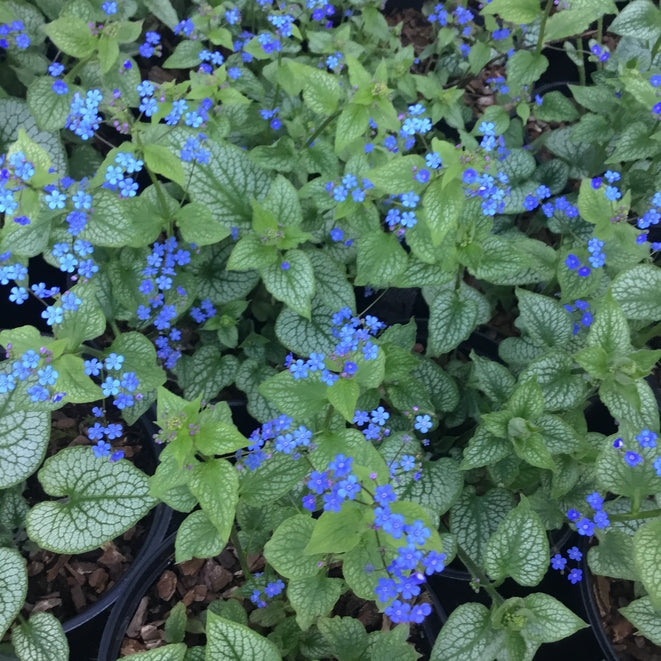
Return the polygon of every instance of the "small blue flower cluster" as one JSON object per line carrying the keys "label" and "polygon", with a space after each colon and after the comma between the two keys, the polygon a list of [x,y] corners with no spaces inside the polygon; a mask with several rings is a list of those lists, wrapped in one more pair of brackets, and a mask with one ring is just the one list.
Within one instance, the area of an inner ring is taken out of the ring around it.
{"label": "small blue flower cluster", "polygon": [[282,43],[273,33],[262,31],[257,37],[257,41],[261,46],[265,54],[277,53],[282,50]]}
{"label": "small blue flower cluster", "polygon": [[75,93],[70,105],[70,111],[65,123],[65,127],[71,130],[83,140],[87,140],[91,138],[99,127],[101,120],[99,113],[99,106],[103,99],[103,96],[100,90],[95,88],[87,91],[84,98],[79,92]]}
{"label": "small blue flower cluster", "polygon": [[[122,450],[111,451],[112,447],[109,441],[121,438],[123,431],[122,423],[110,423],[105,426],[101,425],[99,422],[95,422],[93,426],[88,427],[87,434],[88,438],[92,441],[98,441],[92,448],[93,453],[97,458],[108,457],[110,462],[117,462],[125,456]],[[95,417],[99,418],[104,416],[103,410],[99,407],[94,406],[92,410]]]}
{"label": "small blue flower cluster", "polygon": [[587,248],[589,255],[588,260],[593,268],[601,268],[605,263],[606,255],[601,251],[604,246],[604,242],[594,237],[588,240]]}
{"label": "small blue flower cluster", "polygon": [[573,304],[564,304],[563,306],[565,310],[571,314],[577,311],[581,314],[579,322],[574,322],[573,327],[573,333],[575,336],[579,332],[581,327],[589,328],[593,320],[593,317],[589,309],[590,305],[588,302],[580,299],[576,299]]}
{"label": "small blue flower cluster", "polygon": [[343,61],[344,57],[340,51],[336,51],[332,54],[327,56],[324,62],[324,66],[336,73],[338,73],[343,69],[344,65]]}
{"label": "small blue flower cluster", "polygon": [[611,525],[607,512],[603,509],[604,499],[598,492],[593,492],[587,496],[585,500],[595,513],[591,519],[574,508],[570,509],[567,513],[567,519],[576,525],[577,532],[581,535],[590,537],[594,534],[595,528],[602,529],[606,528]]}
{"label": "small blue flower cluster", "polygon": [[[276,579],[278,580],[267,582],[263,589],[256,588],[252,590],[250,597],[250,601],[255,604],[259,608],[265,608],[268,604],[266,598],[271,599],[281,594],[285,588],[285,583],[280,579]],[[263,577],[263,573],[257,573],[252,576],[253,582],[257,582],[253,579],[260,579]]]}
{"label": "small blue flower cluster", "polygon": [[[312,10],[310,16],[311,20],[319,22],[334,15],[335,13],[335,8],[332,4],[328,3],[324,0],[306,0],[306,9]],[[332,26],[332,23],[328,23],[328,27]]]}
{"label": "small blue flower cluster", "polygon": [[503,212],[506,197],[510,195],[510,187],[508,186],[509,178],[504,172],[498,172],[495,177],[487,173],[480,174],[473,168],[467,168],[462,175],[462,180],[465,185],[464,194],[469,197],[478,196],[482,198],[481,209],[484,216],[493,216]]}
{"label": "small blue flower cluster", "polygon": [[[407,228],[411,228],[415,226],[418,221],[415,210],[420,200],[420,196],[413,191],[409,191],[398,196],[402,209],[396,207],[390,208],[386,215],[385,221],[389,229],[394,232],[399,237],[403,237]],[[391,197],[391,201],[395,198]]]}
{"label": "small blue flower cluster", "polygon": [[13,39],[13,44],[19,49],[24,50],[28,48],[31,42],[31,40],[27,33],[26,28],[23,22],[24,21],[16,20],[9,23],[0,24],[0,47],[6,50],[10,48],[12,42],[9,38]]}
{"label": "small blue flower cluster", "polygon": [[[641,449],[653,449],[657,447],[658,434],[650,429],[643,429],[639,434],[634,437]],[[632,450],[625,450],[623,456],[624,461],[629,467],[634,467],[644,462],[644,457],[639,453]],[[624,450],[624,441],[620,436],[613,441],[613,446],[616,450],[620,451]],[[653,462],[653,466],[657,475],[661,478],[661,454]]]}
{"label": "small blue flower cluster", "polygon": [[360,203],[365,200],[365,192],[375,187],[369,179],[363,178],[360,183],[354,174],[348,173],[343,176],[340,185],[333,182],[328,182],[325,188],[328,193],[332,195],[333,199],[337,202],[344,202],[350,193],[353,202]]}
{"label": "small blue flower cluster", "polygon": [[304,448],[312,450],[315,446],[312,442],[312,432],[301,424],[297,429],[293,428],[294,420],[288,416],[282,415],[277,418],[266,422],[260,427],[254,430],[249,437],[248,454],[241,450],[237,451],[236,456],[239,461],[243,459],[243,463],[238,463],[237,468],[241,469],[245,467],[252,471],[257,469],[265,461],[271,457],[275,451],[291,456],[293,460],[300,458],[300,450]]}
{"label": "small blue flower cluster", "polygon": [[358,410],[354,412],[353,423],[360,427],[366,427],[361,430],[366,440],[375,441],[379,441],[390,434],[390,430],[384,426],[391,415],[381,406],[380,406],[370,412]]}
{"label": "small blue flower cluster", "polygon": [[337,243],[342,242],[346,247],[352,246],[354,242],[353,239],[345,239],[345,234],[343,229],[335,227],[330,230],[330,236],[333,242]]}
{"label": "small blue flower cluster", "polygon": [[[125,360],[124,356],[112,352],[104,361],[93,358],[84,361],[84,373],[88,376],[102,378],[101,387],[104,397],[115,397],[113,404],[120,410],[134,405],[136,400],[142,399],[142,394],[135,392],[141,384],[134,371],[122,371],[122,367]],[[102,371],[106,375],[104,380],[102,376]],[[116,375],[109,372],[118,372]]]}
{"label": "small blue flower cluster", "polygon": [[174,26],[173,31],[176,36],[181,34],[186,37],[190,37],[194,39],[193,33],[195,26],[191,18],[182,20]]}
{"label": "small blue flower cluster", "polygon": [[69,89],[65,81],[59,78],[64,71],[64,65],[58,62],[52,62],[48,68],[48,72],[51,77],[55,79],[52,85],[52,90],[58,95],[63,95],[68,93]]}
{"label": "small blue flower cluster", "polygon": [[145,34],[145,40],[139,47],[139,54],[145,58],[149,58],[153,56],[160,57],[162,54],[161,35],[156,32],[152,31],[147,31]]}
{"label": "small blue flower cluster", "polygon": [[[0,394],[6,394],[14,391],[18,383],[27,381],[32,384],[26,390],[31,402],[46,402],[57,403],[67,394],[57,389],[57,380],[60,374],[50,364],[52,357],[52,353],[48,348],[41,346],[39,352],[29,349],[20,356],[14,359],[9,373],[0,373]],[[8,343],[5,358],[12,359],[12,345]]]}
{"label": "small blue flower cluster", "polygon": [[[580,550],[575,545],[573,547],[567,550],[567,558],[563,557],[560,553],[556,553],[551,559],[550,563],[552,568],[559,571],[564,574],[568,559],[580,562],[583,556]],[[572,568],[567,577],[572,584],[575,584],[581,581],[583,576],[581,569],[576,568]]]}
{"label": "small blue flower cluster", "polygon": [[211,155],[209,151],[202,146],[207,137],[204,133],[199,133],[196,137],[188,137],[180,152],[180,157],[183,162],[195,162],[203,164],[208,164]]}
{"label": "small blue flower cluster", "polygon": [[282,127],[282,123],[278,115],[279,111],[281,110],[277,107],[273,109],[260,109],[259,113],[262,119],[266,120],[270,120],[269,126],[274,130],[278,130]]}
{"label": "small blue flower cluster", "polygon": [[549,202],[542,204],[541,209],[544,214],[547,218],[553,217],[556,212],[562,213],[568,218],[574,218],[579,215],[578,208],[570,203],[564,196],[558,196],[553,202]]}
{"label": "small blue flower cluster", "polygon": [[[21,150],[9,155],[10,156],[0,155],[0,213],[4,213],[7,217],[11,217],[18,208],[19,204],[14,195],[20,192],[35,174],[35,167]],[[24,217],[18,217],[13,220],[21,225],[29,224],[30,220]]]}
{"label": "small blue flower cluster", "polygon": [[580,260],[575,254],[571,253],[567,255],[564,263],[568,269],[572,271],[576,270],[578,276],[582,277],[586,277],[590,275],[591,271],[590,267],[586,265],[582,265]]}
{"label": "small blue flower cluster", "polygon": [[115,156],[114,163],[117,165],[111,165],[107,166],[104,180],[102,187],[109,189],[113,191],[119,190],[119,197],[126,198],[136,196],[138,189],[138,184],[133,177],[127,177],[126,174],[136,174],[143,170],[144,165],[143,161],[135,158],[131,153],[125,152],[120,152]]}
{"label": "small blue flower cluster", "polygon": [[417,103],[408,107],[408,111],[404,117],[400,132],[400,136],[405,139],[417,135],[423,135],[431,131],[432,127],[431,119],[422,116],[426,113],[426,109],[421,103]]}
{"label": "small blue flower cluster", "polygon": [[[495,130],[495,124],[491,122],[482,121],[478,127],[478,132],[483,134],[480,146],[485,152],[489,153],[496,149],[499,160],[503,160],[509,153],[509,151],[505,146],[505,141],[503,135],[497,136]],[[550,196],[550,190],[546,196],[546,197]]]}
{"label": "small blue flower cluster", "polygon": [[534,194],[530,194],[525,197],[524,202],[524,207],[527,211],[531,211],[535,209],[540,205],[542,200],[549,198],[551,196],[551,192],[549,188],[544,185],[539,185],[536,190]]}
{"label": "small blue flower cluster", "polygon": [[605,197],[612,202],[619,200],[622,196],[621,192],[618,187],[613,184],[621,179],[621,176],[619,172],[607,170],[602,177],[595,177],[591,179],[591,185],[593,189],[597,190],[601,189],[604,179],[606,179],[607,185],[603,188]]}
{"label": "small blue flower cluster", "polygon": [[607,48],[596,43],[591,46],[590,50],[593,55],[597,57],[600,62],[606,62],[610,57],[610,53]]}
{"label": "small blue flower cluster", "polygon": [[[661,192],[656,192],[652,198],[651,202],[651,206],[637,221],[637,228],[644,231],[637,237],[637,243],[643,243],[647,241],[649,232],[647,230],[652,226],[658,225],[661,220]],[[652,251],[661,250],[661,242],[650,242]]]}

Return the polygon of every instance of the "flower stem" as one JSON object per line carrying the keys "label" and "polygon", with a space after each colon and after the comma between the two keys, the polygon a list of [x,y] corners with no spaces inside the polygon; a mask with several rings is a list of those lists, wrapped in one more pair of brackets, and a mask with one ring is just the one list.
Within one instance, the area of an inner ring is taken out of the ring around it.
{"label": "flower stem", "polygon": [[340,115],[341,111],[339,109],[325,119],[308,139],[304,144],[304,148],[310,147],[310,146],[332,121]]}
{"label": "flower stem", "polygon": [[542,16],[539,30],[539,34],[537,44],[535,50],[536,54],[540,54],[544,43],[544,37],[545,27],[550,14],[551,9],[554,3],[553,0],[547,0],[547,2],[544,13]]}

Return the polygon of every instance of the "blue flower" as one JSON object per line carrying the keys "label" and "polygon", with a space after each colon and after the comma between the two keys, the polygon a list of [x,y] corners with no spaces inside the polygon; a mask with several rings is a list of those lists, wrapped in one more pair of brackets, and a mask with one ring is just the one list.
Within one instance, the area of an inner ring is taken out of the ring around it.
{"label": "blue flower", "polygon": [[432,422],[430,417],[427,413],[423,415],[416,415],[415,421],[414,428],[419,431],[423,434],[427,433],[432,426]]}
{"label": "blue flower", "polygon": [[584,516],[581,520],[576,523],[577,531],[579,535],[588,536],[592,536],[594,533],[594,524],[591,520]]}
{"label": "blue flower", "polygon": [[576,584],[576,583],[581,581],[582,579],[582,570],[575,568],[570,571],[568,575],[568,579],[572,584]]}
{"label": "blue flower", "polygon": [[634,467],[639,464],[643,462],[643,457],[639,454],[632,451],[627,451],[624,455],[624,460],[630,467]]}
{"label": "blue flower", "polygon": [[567,563],[567,559],[562,556],[561,554],[557,553],[551,559],[551,567],[556,570],[563,571]]}

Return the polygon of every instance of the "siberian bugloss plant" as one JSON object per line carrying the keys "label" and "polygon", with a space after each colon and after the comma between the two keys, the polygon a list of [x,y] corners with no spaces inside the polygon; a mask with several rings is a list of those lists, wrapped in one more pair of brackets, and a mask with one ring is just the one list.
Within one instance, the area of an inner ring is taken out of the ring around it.
{"label": "siberian bugloss plant", "polygon": [[[6,320],[0,338],[7,356],[0,369],[0,624],[21,661],[41,660],[38,641],[53,636],[59,647],[47,659],[66,659],[66,642],[52,617],[19,618],[27,581],[17,532],[58,553],[87,551],[127,529],[159,500],[183,513],[176,541],[176,561],[216,555],[231,543],[245,570],[241,606],[217,603],[207,616],[208,658],[227,653],[223,640],[242,646],[241,658],[417,658],[407,633],[431,612],[426,580],[456,558],[491,599],[491,607],[466,603],[449,615],[430,658],[532,659],[541,644],[569,636],[585,624],[551,595],[532,591],[548,571],[562,571],[575,585],[584,553],[592,573],[636,581],[639,597],[622,611],[646,638],[661,641],[660,488],[658,381],[659,290],[661,11],[650,2],[501,0],[424,4],[426,44],[406,45],[403,27],[376,2],[171,2],[167,0],[9,0],[0,7],[0,280],[18,318],[28,297],[42,302],[46,336],[33,326]],[[123,431],[104,416],[111,409],[131,425],[155,404],[162,453],[156,474],[148,479],[112,447]],[[51,411],[70,402],[94,406],[87,433],[91,446],[67,449],[47,459]],[[337,610],[347,590],[375,604],[385,618],[382,632],[370,632]],[[185,620],[179,608],[170,623],[171,644],[142,658],[184,659]],[[404,318],[379,319],[371,308],[399,289],[414,297]],[[547,534],[568,525],[587,541],[551,556]],[[243,395],[258,429],[239,431],[227,402]],[[36,472],[46,492],[61,501],[25,504],[23,486]],[[579,73],[560,87],[548,84],[557,53]],[[60,271],[67,286],[34,278],[36,256]],[[508,577],[532,590],[526,597],[508,597],[501,587]],[[263,575],[251,575],[246,555],[261,554],[267,563]],[[612,418],[596,426],[591,413],[602,403]]]}

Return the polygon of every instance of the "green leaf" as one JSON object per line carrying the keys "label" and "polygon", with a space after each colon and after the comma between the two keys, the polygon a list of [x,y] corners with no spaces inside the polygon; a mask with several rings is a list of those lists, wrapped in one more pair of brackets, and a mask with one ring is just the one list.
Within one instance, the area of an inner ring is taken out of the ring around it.
{"label": "green leaf", "polygon": [[455,230],[465,202],[465,198],[460,180],[455,180],[448,185],[443,179],[436,179],[426,189],[422,202],[425,213],[424,218],[429,229],[433,245],[438,247],[449,231]]}
{"label": "green leaf", "polygon": [[291,517],[278,526],[264,548],[264,554],[268,562],[279,574],[291,579],[312,577],[318,574],[320,569],[319,563],[323,561],[325,554],[308,554],[305,549],[310,542],[315,528],[315,521],[308,515],[300,514]]}
{"label": "green leaf", "polygon": [[65,498],[66,500],[41,502],[34,506],[27,516],[26,527],[29,537],[43,548],[59,553],[81,553],[95,548],[128,530],[154,506],[155,502],[149,495],[148,477],[125,459],[111,464],[107,459],[96,458],[89,447],[75,447],[62,450],[56,455],[47,459],[38,476],[44,491],[51,496]]}
{"label": "green leaf", "polygon": [[533,593],[524,598],[526,613],[526,621],[523,633],[525,639],[541,643],[548,643],[557,641],[569,636],[588,625],[584,622],[569,609],[552,596],[542,593]]}
{"label": "green leaf", "polygon": [[628,319],[646,321],[655,321],[661,319],[661,301],[659,295],[661,288],[661,269],[650,264],[641,264],[618,274],[611,284],[611,290],[613,297],[619,304]]}
{"label": "green leaf", "polygon": [[508,60],[507,67],[507,78],[508,82],[513,88],[518,89],[526,85],[531,85],[539,80],[540,77],[548,67],[548,61],[546,57],[540,53],[536,53],[526,50],[519,50]]}
{"label": "green leaf", "polygon": [[621,134],[614,140],[610,143],[615,145],[615,149],[605,162],[605,164],[617,163],[618,165],[624,161],[633,161],[655,156],[659,151],[659,145],[654,139],[650,139],[652,132],[645,122],[636,122],[635,121],[626,125]]}
{"label": "green leaf", "polygon": [[19,658],[26,661],[69,661],[69,646],[61,624],[53,614],[43,612],[31,615],[28,621],[13,629],[12,634],[12,643]]}
{"label": "green leaf", "polygon": [[187,646],[183,643],[178,643],[164,646],[130,655],[133,657],[132,661],[185,661]]}
{"label": "green leaf", "polygon": [[127,245],[137,247],[144,245],[142,238],[142,230],[130,214],[131,201],[120,199],[117,194],[106,190],[95,191],[94,202],[94,208],[83,231],[80,233],[80,237],[92,243],[96,246],[111,247],[123,247]]}
{"label": "green leaf", "polygon": [[497,529],[500,523],[515,504],[513,496],[505,489],[493,488],[480,497],[471,490],[466,490],[450,511],[450,529],[457,539],[457,543],[465,550],[472,559],[480,565],[484,563],[484,555],[487,543],[491,536]]}
{"label": "green leaf", "polygon": [[68,16],[59,18],[41,28],[56,46],[60,50],[67,54],[80,59],[87,58],[94,52],[96,39],[92,34],[87,22],[83,19],[75,16]]}
{"label": "green leaf", "polygon": [[595,574],[628,580],[639,580],[633,564],[633,538],[629,533],[615,529],[609,529],[599,540],[599,544],[590,548],[588,554],[588,562],[591,572]]}
{"label": "green leaf", "polygon": [[27,575],[25,561],[16,549],[0,547],[0,638],[4,635],[23,606],[27,593]]}
{"label": "green leaf", "polygon": [[16,410],[0,417],[0,489],[4,489],[22,482],[35,472],[40,465],[45,455],[50,438],[50,414],[44,411],[30,411]]}
{"label": "green leaf", "polygon": [[477,387],[495,404],[500,404],[509,399],[514,389],[516,379],[505,366],[495,361],[480,356],[471,350],[470,358]]}
{"label": "green leaf", "polygon": [[367,129],[370,115],[369,110],[366,106],[353,103],[346,106],[338,118],[335,137],[335,151],[339,153],[348,146],[355,140],[363,135]]}
{"label": "green leaf", "polygon": [[143,151],[145,163],[152,171],[165,177],[177,183],[184,189],[186,185],[186,180],[181,159],[166,146],[146,143]]}
{"label": "green leaf", "polygon": [[50,77],[37,77],[27,90],[27,102],[31,113],[40,129],[44,131],[54,131],[64,128],[70,109],[71,100],[73,96],[71,92],[60,95],[55,93],[52,88],[54,79]]}
{"label": "green leaf", "polygon": [[403,623],[396,626],[389,631],[377,631],[370,633],[370,648],[369,646],[370,661],[391,661],[395,659],[398,661],[415,661],[420,657],[413,645],[408,642],[409,633],[409,626]]}
{"label": "green leaf", "polygon": [[499,438],[487,430],[485,426],[481,425],[476,430],[464,450],[460,469],[466,470],[495,464],[506,457],[511,454],[511,443],[503,438]]}
{"label": "green leaf", "polygon": [[180,563],[194,558],[207,558],[216,556],[222,551],[226,544],[227,540],[223,540],[217,528],[204,511],[196,510],[188,515],[179,525],[175,542],[175,562]]}
{"label": "green leaf", "polygon": [[238,359],[233,355],[222,355],[219,349],[213,345],[199,346],[186,365],[185,372],[185,378],[181,378],[180,384],[184,389],[184,397],[190,401],[200,396],[206,402],[215,400],[222,389],[233,384],[238,366]]}
{"label": "green leaf", "polygon": [[[241,271],[264,269],[278,260],[278,252],[276,247],[272,245],[263,243],[259,237],[255,234],[248,234],[240,239],[235,245],[227,262],[227,269]],[[281,268],[281,264],[277,264],[277,268]]]}
{"label": "green leaf", "polygon": [[308,420],[319,412],[325,405],[327,386],[312,375],[304,379],[295,380],[288,371],[283,371],[263,381],[259,387],[259,391],[267,400],[275,405],[281,412],[294,417],[298,420],[303,421]]}
{"label": "green leaf", "polygon": [[520,382],[535,381],[540,387],[544,400],[544,409],[552,411],[566,411],[576,407],[583,401],[586,385],[582,375],[574,373],[574,366],[571,356],[559,350],[554,350],[531,362],[527,368],[523,370],[519,377]]}
{"label": "green leaf", "polygon": [[162,22],[171,29],[178,23],[178,16],[170,1],[171,0],[142,0],[144,5]]}
{"label": "green leaf", "polygon": [[638,529],[634,536],[633,545],[633,554],[634,564],[652,605],[658,610],[661,610],[661,518],[646,523]]}
{"label": "green leaf", "polygon": [[572,322],[570,317],[564,309],[554,300],[549,297],[537,294],[524,289],[517,289],[516,292],[519,303],[519,316],[515,323],[535,344],[551,348],[555,347],[564,349],[572,337]]}
{"label": "green leaf", "polygon": [[227,661],[281,661],[282,657],[274,643],[248,627],[223,618],[210,611],[207,611],[206,632],[207,639],[206,654],[206,661],[216,661],[220,659]]}
{"label": "green leaf", "polygon": [[336,76],[327,72],[309,67],[305,67],[303,86],[303,99],[307,107],[315,113],[321,115],[331,115],[336,109],[338,105],[341,90]]}
{"label": "green leaf", "polygon": [[229,538],[235,516],[236,507],[238,500],[239,483],[236,468],[225,459],[211,459],[193,467],[190,471],[190,490],[198,500],[203,511],[219,532],[220,537],[224,546]]}
{"label": "green leaf", "polygon": [[177,44],[176,48],[172,53],[165,61],[162,66],[167,69],[187,69],[196,66],[200,61],[198,56],[202,49],[202,45],[198,41],[184,40]]}
{"label": "green leaf", "polygon": [[[207,143],[205,148],[211,153],[208,164],[197,163],[184,165],[187,181],[190,177],[189,190],[192,201],[201,203],[212,210],[216,221],[230,229],[234,226],[248,228],[252,219],[252,199],[261,200],[267,193],[271,184],[271,180],[268,174],[254,163],[247,153],[234,145],[226,144],[214,140]],[[180,149],[188,135],[181,137],[181,144],[172,148]]]}
{"label": "green leaf", "polygon": [[284,307],[278,316],[275,326],[275,332],[278,339],[286,348],[301,356],[308,356],[313,352],[318,352],[328,355],[333,351],[336,342],[330,331],[330,322],[331,310],[324,307],[313,307],[311,319],[306,319],[297,314],[289,308]]}
{"label": "green leaf", "polygon": [[360,390],[357,382],[352,379],[347,379],[339,378],[332,386],[328,387],[327,394],[328,400],[339,413],[344,417],[347,422],[352,423]]}
{"label": "green leaf", "polygon": [[661,612],[653,606],[651,599],[646,596],[632,601],[628,606],[620,608],[619,611],[648,639],[657,645],[661,645]]}
{"label": "green leaf", "polygon": [[484,567],[493,580],[499,581],[509,576],[522,586],[533,586],[539,583],[547,571],[549,559],[549,550],[545,527],[538,516],[531,508],[527,500],[523,497],[521,503],[513,510],[508,513],[487,543],[484,555]]}
{"label": "green leaf", "polygon": [[340,661],[357,661],[362,658],[368,643],[367,634],[360,620],[348,617],[334,617],[332,618],[323,618],[318,621],[317,625],[323,636],[333,649],[333,657]]}
{"label": "green leaf", "polygon": [[391,286],[393,280],[405,270],[407,262],[407,255],[394,234],[378,231],[362,236],[357,243],[357,270],[355,284],[360,286],[367,285],[374,287],[386,287]]}
{"label": "green leaf", "polygon": [[631,347],[629,326],[625,314],[619,304],[611,299],[607,299],[602,306],[597,310],[594,321],[591,325],[586,340],[587,347],[597,346],[602,348],[610,360],[628,353]]}
{"label": "green leaf", "polygon": [[345,501],[339,512],[326,511],[316,520],[313,532],[309,542],[305,549],[305,554],[316,554],[343,553],[349,551],[358,544],[362,536],[369,528],[372,521],[371,510],[363,505],[352,501]]}
{"label": "green leaf", "polygon": [[346,306],[355,311],[355,299],[354,288],[347,278],[346,268],[334,260],[325,252],[316,249],[306,250],[314,271],[315,279],[315,294],[324,306],[334,312]]}
{"label": "green leaf", "polygon": [[518,25],[532,22],[539,17],[540,13],[539,3],[535,0],[494,0],[489,4],[484,6],[481,11],[485,14],[498,14],[502,18]]}
{"label": "green leaf", "polygon": [[268,265],[260,270],[265,287],[274,297],[288,305],[292,310],[307,319],[311,318],[311,299],[314,293],[315,286],[314,271],[311,263],[306,253],[300,250],[290,250],[285,253],[283,263],[288,262],[289,268],[285,270],[280,263]]}
{"label": "green leaf", "polygon": [[616,34],[631,37],[649,42],[653,42],[661,36],[661,13],[655,5],[648,0],[635,0],[626,5],[612,23],[610,29]]}
{"label": "green leaf", "polygon": [[295,579],[290,580],[287,589],[287,596],[296,613],[296,621],[299,627],[305,632],[318,617],[328,615],[339,598],[342,591],[343,580],[335,578],[329,578],[321,573],[311,577]]}
{"label": "green leaf", "polygon": [[429,340],[427,350],[428,355],[435,356],[448,352],[455,348],[463,341],[468,338],[478,324],[478,306],[472,298],[465,297],[453,290],[445,288],[430,303],[429,334]]}
{"label": "green leaf", "polygon": [[491,626],[489,610],[483,604],[471,603],[464,603],[454,610],[442,628],[431,652],[430,661],[483,661],[494,659],[504,645],[504,631],[494,631]]}
{"label": "green leaf", "polygon": [[217,222],[216,218],[212,213],[205,205],[193,202],[185,205],[177,210],[174,215],[178,227],[184,240],[190,243],[194,242],[198,245],[202,246],[215,244],[219,242],[230,235],[230,229],[224,225]]}

